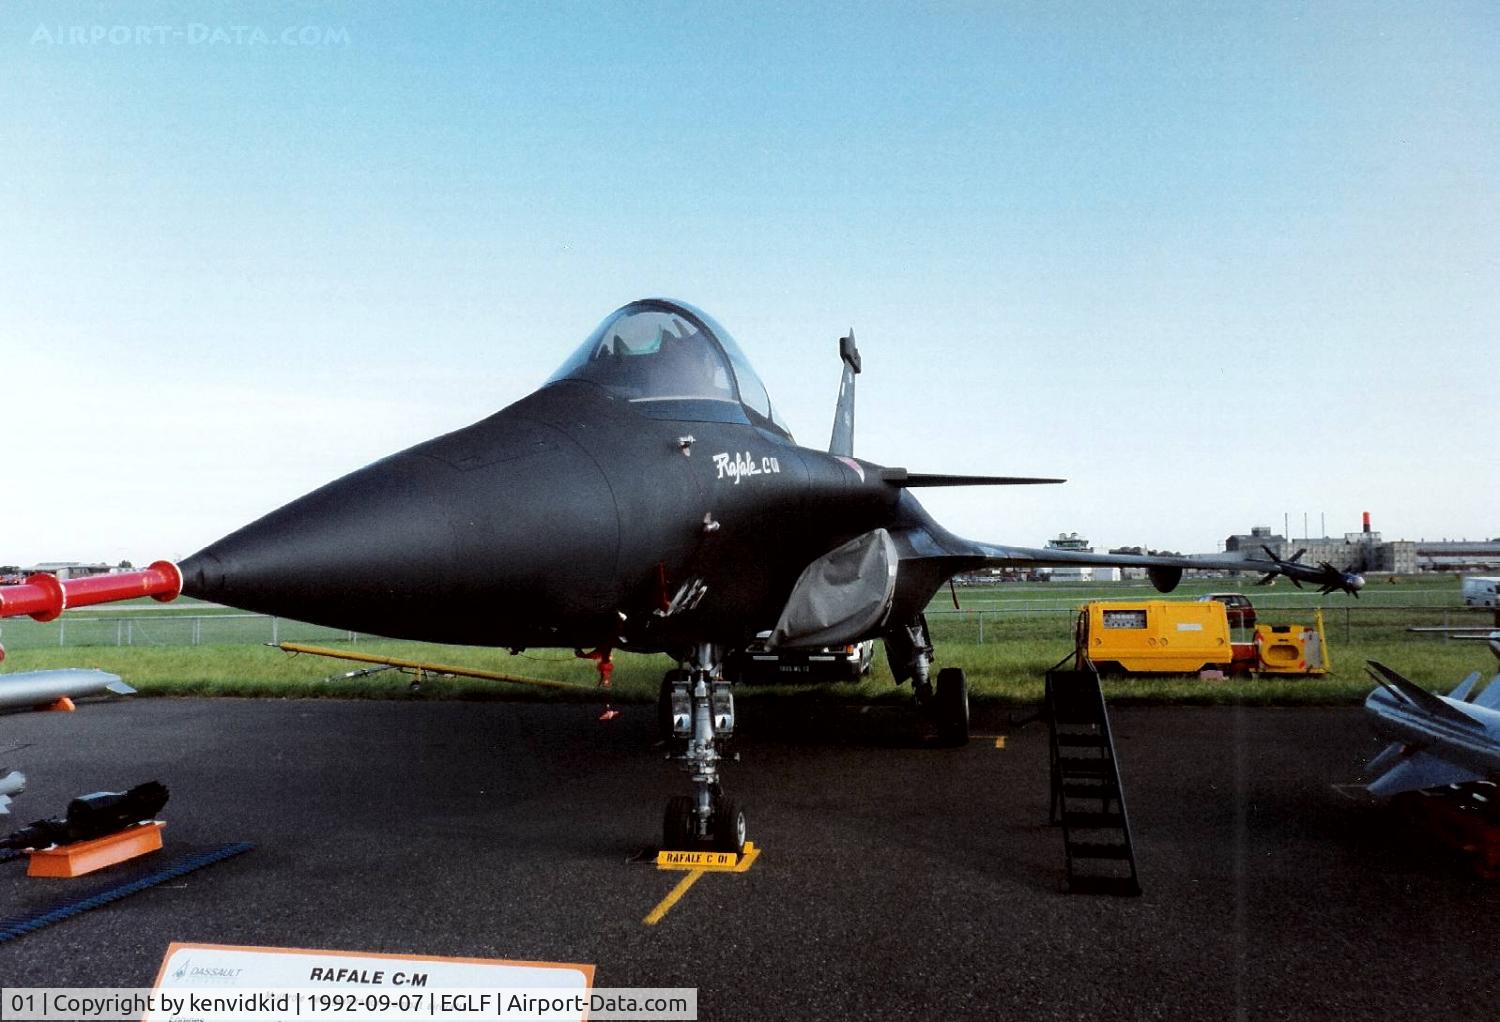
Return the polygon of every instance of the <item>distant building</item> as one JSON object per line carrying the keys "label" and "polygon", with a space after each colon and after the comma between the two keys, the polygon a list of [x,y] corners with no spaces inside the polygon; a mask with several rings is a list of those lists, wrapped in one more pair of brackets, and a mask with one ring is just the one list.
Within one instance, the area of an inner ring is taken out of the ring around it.
{"label": "distant building", "polygon": [[1500,568],[1500,538],[1483,541],[1419,541],[1408,544],[1411,548],[1417,571],[1452,571],[1459,572]]}
{"label": "distant building", "polygon": [[1262,545],[1270,546],[1273,551],[1287,540],[1279,534],[1273,534],[1269,526],[1258,525],[1253,527],[1249,534],[1233,534],[1225,540],[1225,552],[1246,552],[1259,551]]}
{"label": "distant building", "polygon": [[[1378,559],[1379,534],[1354,533],[1342,538],[1301,538],[1293,540],[1271,533],[1268,526],[1256,526],[1249,535],[1238,534],[1228,537],[1225,542],[1225,552],[1238,552],[1250,557],[1264,558],[1267,549],[1277,558],[1291,560],[1301,550],[1300,562],[1313,565],[1326,561],[1341,569],[1364,571],[1380,570],[1373,566]],[[1367,536],[1371,541],[1358,541]]]}
{"label": "distant building", "polygon": [[[1147,569],[1138,567],[1117,568],[1118,574],[1117,580],[1139,580],[1147,577]],[[1146,548],[1139,546],[1124,546],[1110,549],[1109,554],[1135,555],[1140,556],[1146,554]]]}
{"label": "distant building", "polygon": [[[1045,545],[1046,549],[1063,550],[1073,552],[1090,553],[1094,552],[1087,539],[1080,536],[1076,532],[1067,534],[1060,533],[1056,538],[1048,541]],[[1094,568],[1087,566],[1053,566],[1050,573],[1053,581],[1091,581],[1094,576]]]}
{"label": "distant building", "polygon": [[54,575],[60,580],[110,573],[114,570],[114,566],[106,564],[88,564],[77,562],[43,562],[34,566],[23,569],[22,574],[47,573]]}
{"label": "distant building", "polygon": [[1225,540],[1226,552],[1240,552],[1248,556],[1264,555],[1263,546],[1280,558],[1289,559],[1299,550],[1306,549],[1300,560],[1311,564],[1326,561],[1341,569],[1402,574],[1435,571],[1464,571],[1500,568],[1500,539],[1481,541],[1385,541],[1381,533],[1370,529],[1367,520],[1364,531],[1346,533],[1339,539],[1329,537],[1290,539],[1272,533],[1269,526],[1254,526],[1249,534],[1232,535]]}
{"label": "distant building", "polygon": [[1412,574],[1420,570],[1417,557],[1417,544],[1409,541],[1395,541],[1377,545],[1373,551],[1374,557],[1373,563],[1367,564],[1364,570],[1399,574]]}

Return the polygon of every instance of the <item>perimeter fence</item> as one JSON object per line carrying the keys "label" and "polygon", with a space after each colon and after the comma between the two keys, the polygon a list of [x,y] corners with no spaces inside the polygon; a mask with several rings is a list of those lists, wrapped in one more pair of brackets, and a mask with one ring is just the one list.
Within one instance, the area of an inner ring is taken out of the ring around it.
{"label": "perimeter fence", "polygon": [[[234,612],[161,611],[144,605],[140,610],[68,615],[46,624],[23,618],[0,622],[0,643],[10,650],[106,646],[177,647],[213,645],[253,645],[286,641],[354,643],[377,637],[272,616]],[[1493,612],[1461,607],[1453,591],[1366,591],[1358,601],[1340,594],[1328,598],[1313,591],[1276,593],[1254,599],[1258,620],[1265,623],[1311,623],[1315,611],[1322,608],[1326,629],[1331,638],[1403,633],[1409,627],[1485,628],[1494,622]],[[1112,598],[1141,599],[1155,594],[1140,589],[1103,593],[1097,591],[1042,596],[995,590],[959,591],[959,610],[951,607],[946,589],[926,612],[935,641],[981,644],[1037,635],[1067,635],[1080,605],[1090,599]]]}
{"label": "perimeter fence", "polygon": [[[1484,629],[1493,626],[1494,614],[1458,607],[1437,607],[1430,605],[1266,605],[1256,604],[1256,619],[1260,624],[1312,625],[1316,611],[1322,609],[1325,631],[1331,639],[1394,638],[1412,628]],[[984,643],[1046,634],[1052,636],[1069,635],[1079,608],[1075,606],[968,610],[928,610],[927,619],[935,642]],[[1249,641],[1249,629],[1233,629],[1236,641]]]}
{"label": "perimeter fence", "polygon": [[368,635],[265,615],[244,613],[194,614],[178,613],[146,614],[133,613],[114,616],[64,615],[54,622],[42,623],[23,618],[7,620],[0,625],[0,644],[10,651],[51,647],[178,647],[208,645],[257,645],[287,641],[312,642],[356,642]]}

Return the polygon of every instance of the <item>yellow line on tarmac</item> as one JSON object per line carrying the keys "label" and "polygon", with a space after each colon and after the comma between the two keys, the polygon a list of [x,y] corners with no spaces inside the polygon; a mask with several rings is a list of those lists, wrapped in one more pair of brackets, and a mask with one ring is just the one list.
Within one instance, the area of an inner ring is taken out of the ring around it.
{"label": "yellow line on tarmac", "polygon": [[740,860],[732,871],[738,873],[746,872],[758,858],[761,850],[752,843],[747,841],[740,856]]}
{"label": "yellow line on tarmac", "polygon": [[696,869],[687,873],[656,907],[643,919],[643,923],[649,926],[656,925],[685,894],[698,879],[704,875],[705,869]]}

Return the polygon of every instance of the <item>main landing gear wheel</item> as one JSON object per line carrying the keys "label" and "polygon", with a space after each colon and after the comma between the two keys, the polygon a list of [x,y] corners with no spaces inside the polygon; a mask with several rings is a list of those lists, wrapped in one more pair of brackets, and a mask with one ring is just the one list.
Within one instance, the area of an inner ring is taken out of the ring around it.
{"label": "main landing gear wheel", "polygon": [[966,676],[962,668],[943,668],[938,674],[935,694],[932,705],[938,737],[943,745],[960,746],[968,743],[970,718]]}
{"label": "main landing gear wheel", "polygon": [[693,800],[687,796],[674,796],[668,800],[664,814],[663,831],[663,850],[683,850],[692,847],[697,841],[693,804]]}
{"label": "main landing gear wheel", "polygon": [[712,823],[712,835],[714,847],[717,851],[735,853],[743,852],[746,838],[746,823],[744,814],[733,799],[720,798],[715,808]]}

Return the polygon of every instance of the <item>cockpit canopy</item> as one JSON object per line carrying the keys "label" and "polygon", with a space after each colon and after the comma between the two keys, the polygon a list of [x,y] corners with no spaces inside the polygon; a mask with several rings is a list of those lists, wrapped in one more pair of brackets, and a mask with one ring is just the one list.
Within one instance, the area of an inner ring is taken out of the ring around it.
{"label": "cockpit canopy", "polygon": [[646,299],[630,303],[608,316],[547,382],[570,380],[593,383],[634,404],[643,414],[670,419],[748,422],[791,437],[772,407],[764,386],[729,334],[710,317],[686,303],[657,299]]}

